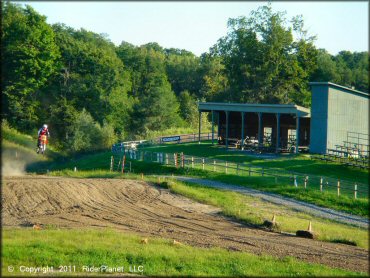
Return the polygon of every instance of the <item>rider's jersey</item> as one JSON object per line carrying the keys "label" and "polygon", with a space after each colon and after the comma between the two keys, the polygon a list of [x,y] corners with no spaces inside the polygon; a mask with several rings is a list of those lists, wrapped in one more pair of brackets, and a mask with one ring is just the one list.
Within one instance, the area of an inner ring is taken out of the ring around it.
{"label": "rider's jersey", "polygon": [[45,138],[45,136],[49,137],[50,136],[49,132],[47,128],[46,129],[42,128],[38,131],[38,137],[40,140],[44,138]]}

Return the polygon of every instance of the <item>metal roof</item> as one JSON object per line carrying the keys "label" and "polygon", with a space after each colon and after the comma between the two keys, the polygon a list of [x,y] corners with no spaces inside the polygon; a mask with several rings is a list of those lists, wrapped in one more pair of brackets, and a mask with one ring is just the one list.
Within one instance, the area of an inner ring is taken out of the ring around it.
{"label": "metal roof", "polygon": [[347,87],[330,82],[309,82],[309,85],[312,86],[320,86],[324,85],[341,89],[350,93],[352,93],[369,98],[369,93],[364,92],[360,91]]}
{"label": "metal roof", "polygon": [[310,117],[310,109],[306,108],[293,104],[261,104],[239,103],[226,103],[204,102],[198,102],[198,111],[223,111],[240,112],[269,113],[292,114],[297,114],[301,117]]}

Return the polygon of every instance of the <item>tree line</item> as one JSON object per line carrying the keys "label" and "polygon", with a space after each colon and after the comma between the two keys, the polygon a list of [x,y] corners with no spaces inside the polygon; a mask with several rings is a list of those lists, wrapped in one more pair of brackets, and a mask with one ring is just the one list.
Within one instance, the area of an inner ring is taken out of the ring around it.
{"label": "tree line", "polygon": [[136,46],[124,41],[116,47],[107,36],[82,29],[76,30],[63,24],[48,24],[45,17],[29,6],[23,7],[6,1],[2,6],[2,32],[1,36],[2,70],[1,80],[2,98],[2,117],[12,126],[25,133],[34,133],[41,124],[48,123],[52,132],[54,145],[72,152],[85,151],[106,148],[118,140],[146,138],[155,132],[164,132],[170,128],[198,128],[197,101],[276,103],[294,103],[310,107],[309,81],[329,81],[368,92],[368,52],[341,51],[335,57],[323,49],[317,49],[314,44],[316,38],[307,34],[301,15],[288,20],[283,12],[274,12],[270,5],[260,7],[249,15],[228,20],[228,35],[219,39],[210,50],[199,57],[187,50],[161,47],[157,42]]}

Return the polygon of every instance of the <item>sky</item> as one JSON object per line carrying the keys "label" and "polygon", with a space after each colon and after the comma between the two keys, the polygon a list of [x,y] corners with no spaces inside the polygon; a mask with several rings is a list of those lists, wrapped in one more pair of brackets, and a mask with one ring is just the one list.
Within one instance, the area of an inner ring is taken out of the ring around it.
{"label": "sky", "polygon": [[[105,33],[112,42],[118,46],[123,40],[137,46],[151,42],[156,42],[164,48],[176,48],[188,50],[199,56],[215,44],[217,40],[227,34],[227,19],[242,16],[249,16],[250,12],[267,3],[262,1],[256,2],[247,1],[227,2],[174,2],[127,2],[123,1],[107,2],[90,1],[80,2],[47,2],[36,2],[16,2],[22,4],[28,4],[41,14],[47,16],[47,22],[51,24],[60,22],[76,29],[82,28],[99,34]],[[299,2],[290,1],[280,2],[273,1],[272,5],[273,11],[287,11],[286,19],[290,19],[296,15],[303,15],[305,26],[311,35],[318,35],[315,44],[318,48],[324,48],[330,53],[334,55],[343,50],[348,50],[352,52],[368,51],[369,47],[369,1],[355,2],[344,1],[332,2],[309,1]]]}

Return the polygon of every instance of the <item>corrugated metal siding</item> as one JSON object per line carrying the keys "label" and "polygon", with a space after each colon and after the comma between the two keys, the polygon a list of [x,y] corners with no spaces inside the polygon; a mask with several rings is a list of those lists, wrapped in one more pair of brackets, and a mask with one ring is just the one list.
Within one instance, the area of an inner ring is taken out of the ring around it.
{"label": "corrugated metal siding", "polygon": [[312,89],[311,119],[310,130],[310,152],[315,153],[325,153],[326,151],[327,136],[328,102],[328,85],[321,85],[319,86],[313,86]]}
{"label": "corrugated metal siding", "polygon": [[343,142],[347,140],[347,132],[355,132],[369,134],[369,98],[364,97],[336,88],[329,87],[328,102],[328,117],[327,148],[335,148],[335,145],[343,145]]}

